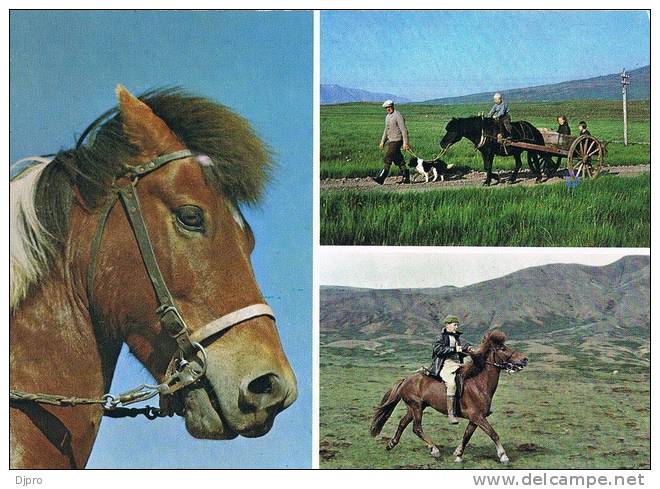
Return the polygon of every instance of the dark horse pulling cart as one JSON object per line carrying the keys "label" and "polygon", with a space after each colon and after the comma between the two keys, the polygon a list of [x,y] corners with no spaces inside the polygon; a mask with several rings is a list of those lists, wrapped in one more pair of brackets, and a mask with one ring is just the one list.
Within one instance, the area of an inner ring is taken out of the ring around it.
{"label": "dark horse pulling cart", "polygon": [[523,142],[505,142],[506,146],[519,148],[527,150],[534,165],[538,167],[539,160],[547,174],[554,174],[558,169],[563,157],[567,157],[567,170],[571,176],[582,178],[594,178],[599,175],[603,167],[606,148],[598,139],[590,135],[571,136],[545,129],[538,129],[544,140],[544,145],[540,145]]}

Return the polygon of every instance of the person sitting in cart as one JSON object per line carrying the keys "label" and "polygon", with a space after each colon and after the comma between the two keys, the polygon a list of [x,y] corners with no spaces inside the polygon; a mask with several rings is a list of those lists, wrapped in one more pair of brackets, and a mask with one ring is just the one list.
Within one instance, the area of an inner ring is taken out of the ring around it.
{"label": "person sitting in cart", "polygon": [[557,117],[558,127],[557,132],[560,134],[569,135],[571,134],[571,130],[566,116],[564,115],[560,115]]}
{"label": "person sitting in cart", "polygon": [[580,121],[578,125],[580,136],[587,135],[585,136],[590,136],[591,134],[589,130],[587,128],[587,123],[584,121]]}
{"label": "person sitting in cart", "polygon": [[487,117],[491,117],[499,123],[499,131],[497,137],[499,141],[503,140],[505,136],[511,139],[513,137],[510,112],[508,106],[504,101],[500,93],[495,93],[493,97],[494,103]]}
{"label": "person sitting in cart", "polygon": [[[557,132],[562,135],[571,135],[571,129],[568,123],[568,119],[564,114],[557,116],[557,120],[558,126]],[[561,164],[563,158],[560,155],[557,159],[557,167]]]}

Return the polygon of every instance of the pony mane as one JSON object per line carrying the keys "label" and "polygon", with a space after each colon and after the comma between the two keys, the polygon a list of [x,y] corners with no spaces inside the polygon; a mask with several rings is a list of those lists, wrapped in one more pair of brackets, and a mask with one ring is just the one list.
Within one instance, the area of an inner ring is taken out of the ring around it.
{"label": "pony mane", "polygon": [[485,368],[488,354],[494,347],[503,345],[506,341],[506,337],[505,333],[499,330],[489,330],[484,336],[480,345],[472,355],[472,362],[461,367],[464,378],[474,377]]}
{"label": "pony mane", "polygon": [[[60,151],[49,163],[42,163],[22,172],[12,182],[10,188],[10,229],[12,236],[10,254],[10,309],[15,308],[26,296],[31,285],[37,283],[61,253],[68,236],[70,209],[75,195],[79,196],[91,211],[102,205],[112,190],[115,179],[125,173],[125,165],[132,165],[139,151],[131,144],[123,133],[120,111],[117,106],[104,114],[87,128],[75,148]],[[203,97],[192,95],[179,88],[167,88],[147,92],[139,97],[174,133],[185,146],[193,152],[207,155],[213,164],[200,166],[208,184],[227,197],[235,207],[241,204],[254,205],[258,203],[271,176],[273,163],[270,150],[260,139],[246,120],[226,107]]]}
{"label": "pony mane", "polygon": [[478,116],[459,117],[461,118],[452,117],[448,123],[446,127],[448,130],[450,126],[455,127],[457,126],[462,128],[463,127],[471,122],[482,119],[482,117],[477,115]]}

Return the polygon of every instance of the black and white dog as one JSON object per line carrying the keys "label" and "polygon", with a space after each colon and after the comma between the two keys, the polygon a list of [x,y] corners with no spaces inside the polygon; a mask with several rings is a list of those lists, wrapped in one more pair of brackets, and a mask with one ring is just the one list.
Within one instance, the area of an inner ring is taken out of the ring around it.
{"label": "black and white dog", "polygon": [[443,160],[439,159],[428,161],[413,156],[410,159],[408,167],[415,169],[419,174],[424,176],[425,180],[425,184],[429,182],[429,177],[433,174],[432,182],[435,182],[439,175],[442,182],[444,180],[444,176],[454,165],[448,165]]}

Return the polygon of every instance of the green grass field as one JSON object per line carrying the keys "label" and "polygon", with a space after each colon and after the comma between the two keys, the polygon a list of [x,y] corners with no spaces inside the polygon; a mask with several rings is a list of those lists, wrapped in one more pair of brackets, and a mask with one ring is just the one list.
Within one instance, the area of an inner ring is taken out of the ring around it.
{"label": "green grass field", "polygon": [[532,187],[452,188],[423,191],[389,192],[377,190],[328,190],[321,193],[321,245],[338,245],[531,246],[543,247],[560,246],[589,247],[650,247],[650,173],[633,177],[606,176],[592,181],[584,181],[574,190],[561,183]]}
{"label": "green grass field", "polygon": [[[320,178],[364,177],[376,174],[382,167],[383,152],[378,147],[383,130],[385,113],[379,104],[361,103],[327,106],[321,106],[320,121],[321,133]],[[556,129],[556,114],[565,113],[575,135],[578,123],[582,119],[586,120],[593,135],[602,140],[609,141],[622,140],[622,112],[621,103],[614,101],[568,101],[556,103],[530,103],[514,102],[510,104],[514,120],[526,120],[538,127]],[[423,158],[430,158],[439,153],[438,143],[444,134],[444,128],[451,117],[465,117],[489,110],[489,105],[403,105],[398,108],[404,114],[409,129],[411,145],[416,154]],[[605,164],[610,165],[629,165],[646,164],[650,162],[650,145],[624,145],[620,143],[609,143]],[[634,142],[650,142],[650,103],[646,101],[636,101],[629,104],[629,141]],[[480,155],[469,141],[464,140],[451,148],[444,158],[449,163],[482,171],[483,165]],[[514,158],[498,158],[494,162],[494,169],[513,169]]]}
{"label": "green grass field", "polygon": [[[373,411],[384,393],[399,379],[428,363],[430,344],[425,347],[400,340],[386,343],[377,351],[328,347],[321,347],[320,398],[320,468],[455,468],[478,469],[508,468],[517,469],[583,468],[598,469],[650,469],[650,360],[642,355],[640,360],[615,347],[602,357],[575,348],[575,344],[554,344],[550,351],[528,341],[508,342],[511,346],[525,352],[530,359],[529,368],[512,375],[502,374],[489,420],[498,433],[512,463],[507,466],[499,464],[492,441],[479,429],[475,433],[465,452],[463,464],[455,464],[452,453],[460,441],[466,425],[465,419],[457,426],[449,426],[444,415],[430,409],[425,410],[424,429],[443,453],[440,460],[433,459],[422,441],[413,434],[411,426],[404,433],[398,446],[390,452],[385,451],[386,440],[394,434],[398,420],[406,412],[402,402],[385,426],[381,438],[371,438],[369,428]],[[328,342],[322,335],[322,345]]]}

